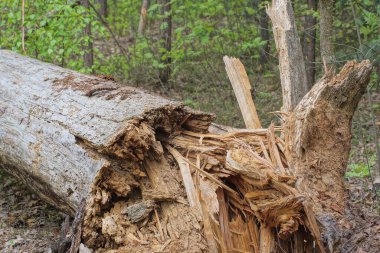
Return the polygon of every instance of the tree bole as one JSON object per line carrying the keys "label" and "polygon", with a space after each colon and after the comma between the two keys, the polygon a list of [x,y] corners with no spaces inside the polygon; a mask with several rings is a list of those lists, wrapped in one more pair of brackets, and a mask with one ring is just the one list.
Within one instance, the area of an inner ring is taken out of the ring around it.
{"label": "tree bole", "polygon": [[[185,107],[181,103],[160,97],[135,88],[118,86],[115,82],[92,76],[85,75],[19,55],[10,51],[0,50],[0,117],[0,167],[7,171],[27,184],[44,200],[70,215],[74,215],[83,199],[87,199],[83,236],[92,248],[107,247],[112,248],[111,235],[104,231],[99,231],[92,222],[103,212],[107,211],[107,198],[125,198],[141,184],[147,184],[147,190],[155,185],[149,186],[146,175],[136,165],[142,164],[146,157],[152,158],[162,155],[162,148],[156,139],[156,135],[168,136],[181,125],[199,132],[206,131],[214,115],[194,111]],[[173,232],[177,235],[176,250],[185,249],[186,244],[193,243],[188,247],[198,252],[206,248],[202,235],[202,231],[192,226],[199,222],[187,209],[185,204],[173,201],[174,197],[184,195],[183,188],[171,187],[171,191],[177,190],[168,201],[169,193],[161,197],[168,202],[160,211],[171,210],[187,210],[188,219],[182,222],[172,218],[169,222],[178,222]],[[178,177],[176,169],[169,166],[167,169],[174,177]],[[103,203],[102,209],[94,210],[97,200]],[[149,251],[155,245],[149,245],[145,250]],[[142,248],[136,248],[136,252],[141,252]],[[156,174],[158,179],[164,174]],[[191,223],[191,227],[183,225]],[[101,194],[98,200],[96,194]]]}

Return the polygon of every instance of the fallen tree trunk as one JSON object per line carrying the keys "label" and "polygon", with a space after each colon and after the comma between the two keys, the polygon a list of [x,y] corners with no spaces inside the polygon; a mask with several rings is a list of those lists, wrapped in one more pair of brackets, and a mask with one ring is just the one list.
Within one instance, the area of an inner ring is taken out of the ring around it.
{"label": "fallen tree trunk", "polygon": [[[285,129],[273,126],[267,129],[237,130],[211,125],[213,115],[194,111],[177,102],[162,98],[134,88],[117,86],[114,82],[78,73],[2,50],[0,54],[0,166],[25,182],[45,200],[73,216],[83,198],[86,202],[82,240],[89,247],[100,252],[113,249],[123,252],[296,252],[326,252],[321,240],[320,227],[326,232],[326,224],[318,224],[312,211],[329,214],[331,207],[323,209],[332,199],[319,198],[314,191],[319,190],[310,184],[321,178],[314,179],[303,172],[315,168],[326,169],[337,180],[341,173],[326,168],[328,163],[342,165],[349,149],[349,131],[343,135],[345,149],[328,156],[321,135],[316,135],[321,141],[310,138],[318,128],[313,112],[329,108],[327,118],[345,114],[345,120],[338,124],[339,129],[349,129],[353,112],[369,77],[370,65],[367,61],[360,64],[351,63],[333,80],[322,79],[301,102],[294,114],[290,114]],[[323,156],[323,167],[311,167],[314,157]],[[278,134],[282,130],[288,137],[287,142],[282,141]],[[326,129],[333,134],[335,124]],[[330,94],[343,94],[337,98]]]}
{"label": "fallen tree trunk", "polygon": [[[111,248],[124,243],[117,236],[125,231],[116,232],[112,218],[102,220],[104,214],[118,199],[131,198],[133,203],[145,200],[144,196],[166,202],[161,207],[162,221],[173,225],[169,233],[175,242],[175,251],[189,249],[198,252],[206,248],[199,223],[200,219],[191,213],[183,202],[184,191],[180,184],[178,172],[170,165],[161,170],[157,167],[143,169],[149,158],[153,160],[162,156],[163,152],[161,144],[157,141],[156,136],[169,136],[181,126],[197,132],[205,132],[211,123],[212,115],[193,111],[178,102],[162,98],[134,88],[117,86],[114,82],[91,76],[84,75],[49,64],[18,55],[8,51],[0,50],[0,163],[1,167],[23,181],[39,194],[41,198],[69,214],[74,215],[82,199],[87,199],[84,236],[91,247],[98,248]],[[136,226],[132,226],[130,233],[134,234]],[[135,252],[142,252],[137,247]],[[162,246],[161,240],[157,247]]]}

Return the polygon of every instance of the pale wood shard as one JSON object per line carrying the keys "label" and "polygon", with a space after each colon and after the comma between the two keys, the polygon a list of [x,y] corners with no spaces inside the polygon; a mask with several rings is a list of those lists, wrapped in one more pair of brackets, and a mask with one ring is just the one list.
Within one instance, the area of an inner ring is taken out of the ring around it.
{"label": "pale wood shard", "polygon": [[273,251],[273,242],[274,238],[272,230],[272,228],[264,224],[264,225],[260,227],[260,253],[272,253]]}
{"label": "pale wood shard", "polygon": [[204,226],[204,233],[207,240],[208,245],[210,252],[218,252],[218,245],[219,241],[215,237],[214,233],[213,224],[215,227],[215,216],[219,211],[219,204],[217,198],[216,191],[218,187],[214,184],[210,183],[206,183],[205,180],[200,178],[198,173],[196,182],[198,194],[202,210],[202,215]]}
{"label": "pale wood shard", "polygon": [[274,124],[271,124],[268,130],[269,148],[272,160],[273,163],[277,165],[276,167],[283,173],[285,173],[285,169],[282,163],[277,146],[276,138],[274,130]]}
{"label": "pale wood shard", "polygon": [[191,175],[189,163],[186,162],[183,158],[181,154],[175,149],[169,146],[166,146],[166,147],[170,153],[176,160],[180,169],[184,186],[187,194],[187,198],[191,207],[195,207],[199,210],[201,210],[197,192],[195,188],[192,175]]}
{"label": "pale wood shard", "polygon": [[253,249],[253,252],[256,253],[260,253],[259,248],[259,230],[258,226],[254,217],[250,216],[249,218],[248,216],[248,228],[251,239],[251,240],[250,244]]}
{"label": "pale wood shard", "polygon": [[221,240],[223,244],[221,246],[221,252],[224,253],[230,252],[233,248],[232,236],[230,230],[229,225],[228,208],[227,204],[225,200],[224,192],[225,191],[221,190],[216,191],[219,204],[219,224],[221,232]]}
{"label": "pale wood shard", "polygon": [[255,129],[262,128],[261,125],[251,93],[251,86],[247,74],[243,65],[239,59],[226,56],[224,56],[223,59],[227,73],[229,78],[239,105],[245,124],[247,129]]}

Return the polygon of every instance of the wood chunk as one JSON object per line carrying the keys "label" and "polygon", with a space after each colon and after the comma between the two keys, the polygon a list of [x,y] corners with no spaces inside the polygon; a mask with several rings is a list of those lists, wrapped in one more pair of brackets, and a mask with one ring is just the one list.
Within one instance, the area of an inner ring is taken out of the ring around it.
{"label": "wood chunk", "polygon": [[201,210],[200,204],[199,202],[198,195],[195,189],[193,179],[190,171],[189,164],[185,161],[180,153],[175,149],[169,146],[166,146],[166,147],[176,160],[177,161],[180,168],[181,173],[183,181],[187,195],[188,200],[191,207],[195,207],[199,210]]}
{"label": "wood chunk", "polygon": [[131,205],[126,208],[120,213],[125,214],[126,214],[131,223],[136,223],[148,217],[148,216],[152,211],[155,206],[156,206],[154,201],[150,200],[145,200],[147,201],[142,201],[138,203]]}
{"label": "wood chunk", "polygon": [[219,189],[217,192],[218,199],[219,205],[219,219],[221,232],[222,236],[221,237],[221,241],[223,242],[221,250],[224,253],[230,252],[233,248],[233,244],[230,231],[228,217],[228,207],[225,198],[223,190]]}
{"label": "wood chunk", "polygon": [[227,73],[236,96],[246,127],[250,129],[256,129],[261,128],[261,124],[252,98],[251,91],[251,87],[248,76],[243,65],[239,59],[226,56],[224,56],[223,59]]}

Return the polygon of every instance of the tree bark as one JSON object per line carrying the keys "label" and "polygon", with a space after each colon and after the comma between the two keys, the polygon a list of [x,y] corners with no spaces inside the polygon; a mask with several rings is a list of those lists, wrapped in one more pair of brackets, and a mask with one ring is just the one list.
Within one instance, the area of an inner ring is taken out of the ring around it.
{"label": "tree bark", "polygon": [[[311,15],[306,15],[305,18],[304,28],[303,47],[303,52],[305,59],[306,74],[307,78],[308,90],[311,89],[315,82],[315,73],[316,67],[315,63],[316,55],[316,31],[317,19]],[[308,0],[308,9],[313,11],[317,11],[318,0]]]}
{"label": "tree bark", "polygon": [[333,27],[334,4],[334,0],[319,0],[320,20],[320,47],[321,57],[324,64],[325,70],[326,73],[330,71],[334,73],[335,69],[335,62],[336,62],[334,50],[333,39],[334,38],[333,33],[334,32]]}
{"label": "tree bark", "polygon": [[160,31],[161,33],[161,38],[162,44],[161,49],[162,47],[163,51],[161,55],[161,60],[164,66],[161,70],[160,73],[160,79],[162,83],[167,83],[170,77],[171,73],[171,56],[170,56],[172,44],[172,23],[171,4],[170,0],[161,0],[161,15],[164,16]]}
{"label": "tree bark", "polygon": [[291,4],[289,0],[273,0],[272,5],[267,7],[267,12],[272,22],[273,29],[277,52],[278,52],[280,73],[283,98],[283,110],[289,112],[293,110],[308,91],[307,80],[303,55],[299,37],[296,29],[293,11]]}
{"label": "tree bark", "polygon": [[[91,69],[93,65],[94,61],[92,36],[91,29],[91,22],[90,22],[85,26],[84,31],[84,36],[88,38],[88,39],[89,40],[85,41],[83,49],[84,49],[84,53],[83,57],[84,62],[84,66]],[[85,16],[89,16],[90,9],[90,5],[89,0],[82,0],[81,3],[86,10]]]}
{"label": "tree bark", "polygon": [[368,60],[361,63],[349,62],[343,68],[338,75],[331,77],[327,75],[317,82],[312,89],[303,99],[286,121],[285,132],[291,155],[291,166],[294,170],[294,174],[298,176],[298,189],[311,199],[313,208],[321,225],[323,240],[331,252],[340,252],[342,246],[341,241],[342,233],[344,229],[343,224],[349,223],[345,216],[345,208],[347,196],[346,189],[344,185],[344,178],[351,146],[351,128],[352,118],[360,99],[364,93],[368,84],[372,67]]}
{"label": "tree bark", "polygon": [[148,0],[142,0],[142,5],[140,14],[140,18],[139,22],[138,31],[139,35],[144,35],[145,30],[147,21],[147,11],[149,7],[150,1]]}

